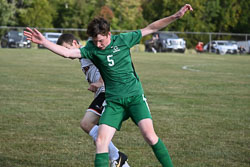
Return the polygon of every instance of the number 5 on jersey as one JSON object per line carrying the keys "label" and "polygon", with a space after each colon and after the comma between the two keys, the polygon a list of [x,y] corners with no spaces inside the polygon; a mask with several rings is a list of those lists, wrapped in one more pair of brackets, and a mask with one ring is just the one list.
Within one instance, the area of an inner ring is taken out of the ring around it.
{"label": "number 5 on jersey", "polygon": [[107,58],[108,63],[109,61],[108,65],[110,66],[114,66],[114,60],[112,59],[113,55],[108,55]]}

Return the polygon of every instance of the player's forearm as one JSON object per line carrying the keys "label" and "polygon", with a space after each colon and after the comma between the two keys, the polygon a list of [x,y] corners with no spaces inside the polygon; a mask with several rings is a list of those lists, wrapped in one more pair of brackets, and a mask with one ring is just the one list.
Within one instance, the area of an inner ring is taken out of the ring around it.
{"label": "player's forearm", "polygon": [[79,58],[81,57],[80,52],[80,50],[78,49],[69,49],[64,47],[51,42],[47,40],[46,40],[43,42],[43,46],[46,47],[46,48],[60,56],[64,57],[65,58],[70,58],[72,59]]}
{"label": "player's forearm", "polygon": [[53,43],[48,40],[46,40],[43,42],[43,46],[50,50],[51,51],[63,57],[67,57],[64,55],[67,50],[67,48],[63,47]]}
{"label": "player's forearm", "polygon": [[172,15],[168,17],[166,17],[162,19],[158,20],[154,22],[149,25],[148,26],[148,27],[151,31],[156,32],[163,28],[167,27],[168,25],[178,19],[178,18],[175,14],[173,15]]}
{"label": "player's forearm", "polygon": [[151,34],[160,30],[164,28],[171,23],[178,19],[180,17],[175,16],[177,15],[175,13],[174,15],[167,17],[164,18],[156,21],[150,24],[146,27],[143,29],[141,29],[142,36],[147,36],[145,35]]}

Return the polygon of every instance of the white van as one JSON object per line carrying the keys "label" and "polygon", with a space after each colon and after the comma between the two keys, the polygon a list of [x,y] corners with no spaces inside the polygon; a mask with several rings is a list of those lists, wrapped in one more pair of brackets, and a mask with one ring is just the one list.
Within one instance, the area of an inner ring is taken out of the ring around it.
{"label": "white van", "polygon": [[[62,33],[49,32],[46,32],[42,34],[46,37],[45,38],[54,43],[56,43],[58,39],[62,34]],[[41,45],[38,45],[39,48],[45,48]]]}

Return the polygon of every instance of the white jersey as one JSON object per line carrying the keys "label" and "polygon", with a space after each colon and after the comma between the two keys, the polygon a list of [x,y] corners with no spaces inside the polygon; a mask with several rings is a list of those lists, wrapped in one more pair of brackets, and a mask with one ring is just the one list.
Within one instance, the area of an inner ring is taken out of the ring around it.
{"label": "white jersey", "polygon": [[[97,68],[89,59],[82,58],[78,60],[80,61],[82,70],[86,77],[86,81],[87,80],[89,84],[94,83],[98,81],[99,81],[99,80],[101,76],[99,70]],[[99,88],[98,89],[95,93],[95,97],[97,97],[101,92],[105,92],[105,88],[103,84],[103,86]]]}

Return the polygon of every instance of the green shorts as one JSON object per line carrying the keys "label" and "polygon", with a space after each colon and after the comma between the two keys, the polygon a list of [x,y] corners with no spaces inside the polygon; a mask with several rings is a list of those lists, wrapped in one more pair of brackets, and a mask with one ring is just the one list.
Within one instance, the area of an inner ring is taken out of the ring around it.
{"label": "green shorts", "polygon": [[105,124],[115,128],[118,130],[120,130],[123,121],[128,119],[130,117],[137,126],[140,120],[148,118],[152,119],[152,118],[146,99],[143,95],[137,95],[135,96],[134,96],[123,98],[112,100],[106,100],[106,104],[104,104],[104,109],[102,115],[100,119],[99,124]]}

